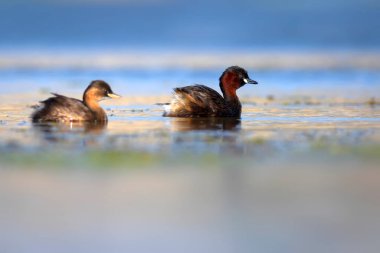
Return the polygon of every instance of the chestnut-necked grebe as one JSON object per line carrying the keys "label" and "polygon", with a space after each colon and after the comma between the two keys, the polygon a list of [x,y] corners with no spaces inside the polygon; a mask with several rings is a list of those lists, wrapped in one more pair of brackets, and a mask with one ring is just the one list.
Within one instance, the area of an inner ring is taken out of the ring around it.
{"label": "chestnut-necked grebe", "polygon": [[114,94],[110,86],[106,82],[99,80],[92,81],[83,94],[83,101],[76,99],[53,93],[54,97],[49,98],[44,101],[40,101],[43,105],[34,112],[31,117],[33,122],[70,122],[85,121],[102,122],[107,121],[107,116],[104,110],[100,106],[98,102],[103,99],[108,97],[111,98],[116,98],[121,96]]}
{"label": "chestnut-necked grebe", "polygon": [[215,90],[203,85],[196,85],[177,88],[174,89],[174,95],[170,104],[165,106],[165,111],[163,116],[172,117],[233,117],[240,118],[241,112],[241,104],[235,91],[246,84],[257,84],[257,82],[249,78],[247,71],[240,67],[236,66],[231,66],[224,71],[219,80],[220,88],[223,94],[223,97],[217,92]]}

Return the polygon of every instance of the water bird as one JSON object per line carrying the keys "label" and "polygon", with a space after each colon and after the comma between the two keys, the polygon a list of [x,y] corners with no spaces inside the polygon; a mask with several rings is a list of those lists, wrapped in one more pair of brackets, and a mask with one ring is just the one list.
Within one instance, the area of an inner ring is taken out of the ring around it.
{"label": "water bird", "polygon": [[215,90],[204,85],[196,85],[174,88],[173,98],[169,104],[164,105],[165,109],[163,116],[170,117],[231,117],[240,118],[241,114],[241,104],[236,93],[238,89],[246,84],[259,84],[250,78],[246,70],[238,66],[231,66],[226,69],[219,78],[219,85],[223,95],[223,97]]}
{"label": "water bird", "polygon": [[107,122],[108,118],[104,110],[100,106],[98,102],[106,98],[118,98],[119,96],[113,92],[109,84],[101,80],[96,80],[91,82],[84,92],[83,97],[83,101],[78,99],[68,97],[54,93],[51,93],[55,96],[40,102],[42,105],[37,108],[33,113],[31,117],[34,123],[43,122],[79,122],[83,121],[90,122]]}

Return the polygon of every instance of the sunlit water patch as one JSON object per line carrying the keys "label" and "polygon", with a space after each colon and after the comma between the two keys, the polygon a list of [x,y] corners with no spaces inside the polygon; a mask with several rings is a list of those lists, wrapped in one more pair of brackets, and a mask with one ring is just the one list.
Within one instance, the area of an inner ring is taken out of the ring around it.
{"label": "sunlit water patch", "polygon": [[294,152],[302,150],[311,150],[322,145],[331,146],[348,146],[374,145],[379,143],[380,117],[379,106],[370,106],[366,104],[346,105],[342,104],[294,105],[288,105],[274,102],[255,104],[243,104],[243,111],[241,119],[218,118],[214,119],[198,118],[193,119],[162,117],[163,110],[160,105],[150,104],[130,104],[124,105],[120,100],[116,106],[107,102],[105,106],[110,121],[106,125],[92,124],[61,124],[33,125],[28,118],[32,110],[26,106],[14,106],[2,105],[3,111],[1,125],[1,148],[5,151],[17,150],[22,151],[55,150],[78,151],[97,150],[136,151],[168,156],[173,156],[184,153],[201,154],[253,156],[259,149],[274,152]]}

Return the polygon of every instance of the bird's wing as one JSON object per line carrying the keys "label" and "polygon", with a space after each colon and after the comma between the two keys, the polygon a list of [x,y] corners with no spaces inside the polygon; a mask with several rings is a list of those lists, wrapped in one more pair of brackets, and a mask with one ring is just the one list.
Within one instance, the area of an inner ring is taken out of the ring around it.
{"label": "bird's wing", "polygon": [[225,102],[223,97],[217,92],[213,89],[203,85],[192,85],[194,86],[189,86],[177,88],[174,89],[174,95],[170,105],[166,107],[166,116],[198,117],[203,117],[215,116],[223,110],[225,110]]}
{"label": "bird's wing", "polygon": [[39,118],[45,121],[76,121],[87,120],[92,117],[92,113],[87,106],[84,105],[83,102],[77,99],[71,98],[61,95],[53,93],[54,97],[52,97],[40,102],[44,105],[40,110],[36,111],[32,118]]}

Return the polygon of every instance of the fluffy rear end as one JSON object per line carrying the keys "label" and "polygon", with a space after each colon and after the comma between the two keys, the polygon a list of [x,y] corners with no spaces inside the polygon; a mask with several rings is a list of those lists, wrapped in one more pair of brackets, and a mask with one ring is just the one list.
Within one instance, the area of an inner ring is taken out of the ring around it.
{"label": "fluffy rear end", "polygon": [[205,117],[216,116],[219,110],[223,110],[224,105],[224,101],[222,97],[214,90],[208,87],[201,85],[196,85],[192,86],[188,86],[179,88],[175,88],[173,96],[171,103],[167,106],[165,108],[164,116],[173,117]]}
{"label": "fluffy rear end", "polygon": [[71,119],[70,114],[67,114],[66,110],[62,107],[55,98],[49,98],[48,100],[41,102],[42,104],[32,115],[32,120],[34,123],[43,122],[67,122],[71,121]]}
{"label": "fluffy rear end", "polygon": [[32,121],[36,123],[39,122],[66,122],[79,121],[90,120],[93,116],[89,109],[80,101],[76,99],[70,98],[56,94],[54,94],[55,96],[41,102],[42,106],[38,109],[32,114]]}
{"label": "fluffy rear end", "polygon": [[[175,92],[171,101],[170,104],[166,105],[164,105],[164,115],[162,116],[173,117],[180,115],[188,114],[191,110],[191,107],[190,109],[188,105],[187,107],[188,102],[185,95],[184,97],[182,93],[176,89],[175,88]],[[186,107],[187,109],[187,110],[185,109]]]}

